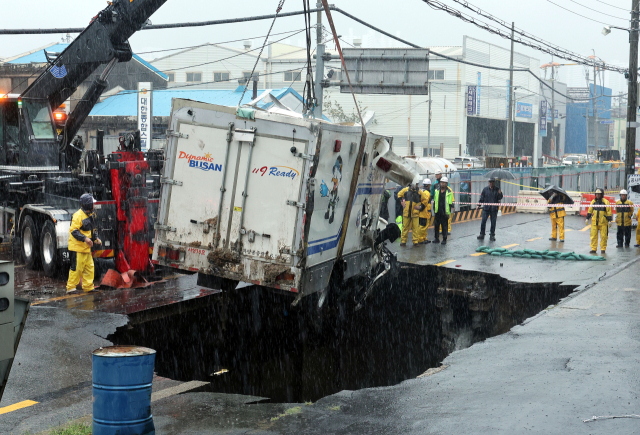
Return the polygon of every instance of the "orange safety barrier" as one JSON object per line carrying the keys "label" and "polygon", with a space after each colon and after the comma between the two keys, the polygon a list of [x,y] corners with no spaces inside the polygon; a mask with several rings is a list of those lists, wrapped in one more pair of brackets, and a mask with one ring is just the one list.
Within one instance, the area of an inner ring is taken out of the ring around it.
{"label": "orange safety barrier", "polygon": [[[591,201],[595,199],[595,194],[582,194],[580,213],[581,216],[586,217],[588,212],[589,204],[590,206]],[[608,200],[610,204],[614,205],[616,201],[614,196],[604,196],[604,198]],[[612,214],[616,214],[616,209],[612,207]]]}

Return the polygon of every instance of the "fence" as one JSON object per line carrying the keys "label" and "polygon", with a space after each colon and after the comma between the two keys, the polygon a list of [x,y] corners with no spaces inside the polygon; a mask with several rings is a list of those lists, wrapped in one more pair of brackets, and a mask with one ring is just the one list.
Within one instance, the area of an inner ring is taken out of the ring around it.
{"label": "fence", "polygon": [[[624,184],[624,166],[615,164],[607,163],[582,166],[568,166],[537,168],[508,168],[504,169],[514,174],[515,180],[501,180],[500,187],[504,196],[503,203],[516,203],[519,190],[529,190],[536,191],[544,189],[548,183],[562,188],[568,192],[576,192],[591,193],[598,187],[610,191],[619,190]],[[487,175],[492,169],[485,168],[461,170],[450,176],[450,184],[455,193],[456,210],[465,209],[476,209],[478,200],[483,189],[487,184]],[[473,203],[468,205],[463,203]],[[460,201],[463,205],[459,205]]]}

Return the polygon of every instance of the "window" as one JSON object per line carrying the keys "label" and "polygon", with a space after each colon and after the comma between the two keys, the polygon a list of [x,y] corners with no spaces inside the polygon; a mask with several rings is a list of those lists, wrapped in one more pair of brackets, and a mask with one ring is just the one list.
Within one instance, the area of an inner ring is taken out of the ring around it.
{"label": "window", "polygon": [[168,82],[175,82],[175,73],[166,73],[166,74],[168,77]]}
{"label": "window", "polygon": [[189,82],[201,82],[202,80],[202,73],[198,72],[187,72],[186,75],[186,81]]}
{"label": "window", "polygon": [[46,100],[26,100],[25,104],[31,123],[31,125],[35,139],[55,139],[54,131],[48,103]]}
{"label": "window", "polygon": [[230,80],[230,76],[229,72],[214,72],[214,82],[227,82]]}
{"label": "window", "polygon": [[445,77],[444,70],[429,70],[428,73],[428,80],[444,80]]}
{"label": "window", "polygon": [[286,82],[301,81],[301,72],[285,72],[284,75],[284,81]]}
{"label": "window", "polygon": [[28,77],[12,77],[11,80],[11,88],[10,93],[20,94],[22,93],[27,89],[28,85]]}

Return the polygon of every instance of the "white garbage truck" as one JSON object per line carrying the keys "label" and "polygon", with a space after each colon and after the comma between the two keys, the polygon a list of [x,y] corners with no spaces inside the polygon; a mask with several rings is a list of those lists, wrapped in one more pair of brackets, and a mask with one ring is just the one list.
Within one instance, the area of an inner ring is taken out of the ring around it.
{"label": "white garbage truck", "polygon": [[158,264],[198,273],[198,284],[228,291],[242,281],[289,293],[295,305],[304,297],[315,294],[321,305],[330,287],[352,293],[359,304],[365,299],[378,279],[394,269],[395,256],[385,247],[385,240],[393,240],[399,236],[398,227],[378,219],[386,179],[405,185],[416,179],[417,173],[391,151],[390,138],[370,133],[364,134],[361,125],[343,125],[306,118],[281,106],[266,110],[248,107],[239,109],[174,98],[169,127],[153,258]]}

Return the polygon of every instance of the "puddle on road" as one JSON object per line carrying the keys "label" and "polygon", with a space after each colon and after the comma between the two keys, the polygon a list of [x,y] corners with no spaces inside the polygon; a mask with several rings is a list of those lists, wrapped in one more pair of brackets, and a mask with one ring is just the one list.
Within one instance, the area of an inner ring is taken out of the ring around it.
{"label": "puddle on road", "polygon": [[134,314],[130,323],[107,338],[115,344],[134,344],[156,349],[156,371],[161,376],[183,381],[198,380],[209,381],[208,391],[268,397],[273,402],[296,402],[313,401],[338,391],[392,385],[417,376],[438,365],[450,352],[467,347],[478,341],[506,332],[512,327],[571,293],[574,288],[553,283],[525,284],[511,283],[495,275],[429,266],[406,266],[394,279],[382,284],[360,311],[355,312],[351,299],[339,301],[331,297],[320,312],[309,304],[297,309],[291,309],[291,297],[255,287],[249,287],[212,296],[208,305],[202,308],[144,322],[137,322]]}

